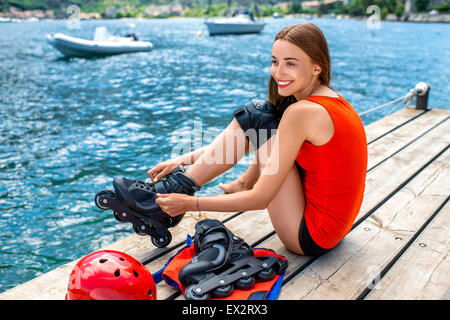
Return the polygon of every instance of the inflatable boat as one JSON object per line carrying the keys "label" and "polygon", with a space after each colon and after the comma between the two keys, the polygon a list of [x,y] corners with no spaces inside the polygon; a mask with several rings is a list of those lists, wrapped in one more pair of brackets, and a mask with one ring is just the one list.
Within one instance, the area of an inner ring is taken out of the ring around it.
{"label": "inflatable boat", "polygon": [[90,40],[69,36],[61,33],[49,34],[47,36],[47,42],[67,57],[87,57],[102,56],[135,52],[148,51],[152,50],[153,46],[152,42],[139,41],[134,33],[130,34],[124,37],[110,35],[105,27],[97,27],[95,31],[94,39]]}

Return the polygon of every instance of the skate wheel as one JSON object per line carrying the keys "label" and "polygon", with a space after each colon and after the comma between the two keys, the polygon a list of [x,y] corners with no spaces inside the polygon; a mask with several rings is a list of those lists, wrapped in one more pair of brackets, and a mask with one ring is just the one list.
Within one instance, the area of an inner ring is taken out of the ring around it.
{"label": "skate wheel", "polygon": [[122,216],[122,215],[114,211],[114,218],[119,222],[124,223],[128,221],[123,217]]}
{"label": "skate wheel", "polygon": [[171,242],[172,238],[171,234],[169,233],[165,236],[161,236],[157,238],[153,237],[151,237],[151,241],[153,244],[154,245],[159,248],[163,248],[165,247]]}
{"label": "skate wheel", "polygon": [[98,207],[103,210],[107,210],[110,208],[104,202],[104,200],[107,200],[115,197],[115,195],[112,191],[108,190],[103,190],[96,194],[95,199],[95,203],[97,206]]}
{"label": "skate wheel", "polygon": [[275,264],[274,263],[275,272],[280,275],[281,274],[286,270],[287,266],[288,266],[287,261],[280,259],[279,258]]}
{"label": "skate wheel", "polygon": [[142,228],[136,225],[133,225],[133,231],[137,234],[141,236],[143,236],[148,235],[141,229]]}
{"label": "skate wheel", "polygon": [[259,272],[258,272],[257,276],[257,280],[263,282],[271,280],[275,275],[275,270],[271,267],[267,268],[269,269],[264,269]]}
{"label": "skate wheel", "polygon": [[179,215],[175,217],[170,217],[170,219],[169,224],[168,222],[169,227],[173,227],[179,224],[179,223],[182,219],[183,218],[184,214],[180,215]]}
{"label": "skate wheel", "polygon": [[209,300],[211,297],[210,293],[205,293],[203,294],[196,292],[197,286],[195,285],[189,285],[185,290],[184,295],[187,300]]}
{"label": "skate wheel", "polygon": [[214,289],[212,293],[215,298],[223,298],[228,297],[232,293],[234,289],[233,285],[229,284],[227,285],[218,287],[215,289]]}
{"label": "skate wheel", "polygon": [[246,290],[250,289],[254,284],[255,283],[255,279],[253,276],[249,276],[249,277],[242,278],[238,280],[235,284],[235,285],[237,289]]}

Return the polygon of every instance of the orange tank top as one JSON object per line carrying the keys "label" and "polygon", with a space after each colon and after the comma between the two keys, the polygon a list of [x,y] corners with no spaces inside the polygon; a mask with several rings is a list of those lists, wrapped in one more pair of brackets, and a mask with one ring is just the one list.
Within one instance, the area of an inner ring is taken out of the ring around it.
{"label": "orange tank top", "polygon": [[305,99],[323,106],[327,110],[333,121],[334,127],[334,135],[325,145],[317,146],[305,141],[302,145],[296,159],[298,163],[304,170],[303,182],[306,205],[304,215],[306,225],[313,240],[321,247],[325,249],[332,248],[339,243],[350,230],[362,204],[367,166],[367,141],[363,124],[358,114],[353,108],[340,94],[339,97],[311,96]]}

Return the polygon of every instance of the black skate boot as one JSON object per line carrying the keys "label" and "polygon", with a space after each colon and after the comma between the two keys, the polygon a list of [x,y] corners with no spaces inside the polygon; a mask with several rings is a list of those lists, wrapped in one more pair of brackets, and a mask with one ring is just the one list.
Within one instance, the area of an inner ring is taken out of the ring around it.
{"label": "black skate boot", "polygon": [[155,183],[150,183],[118,177],[114,179],[113,184],[115,192],[107,190],[103,190],[98,193],[95,198],[95,202],[98,207],[103,210],[112,209],[114,212],[114,217],[121,222],[131,222],[136,233],[140,235],[150,235],[153,244],[158,247],[165,247],[170,243],[172,238],[170,233],[167,229],[176,225],[180,222],[184,214],[174,217],[168,215],[155,203],[156,193],[182,193],[190,195],[194,195],[200,188],[190,177],[185,174],[182,166],[179,166],[172,172],[162,179]]}
{"label": "black skate boot", "polygon": [[206,300],[212,297],[224,298],[230,295],[235,288],[246,290],[250,289],[256,281],[270,281],[276,274],[280,274],[287,268],[287,262],[275,256],[255,257],[251,248],[244,240],[236,236],[225,227],[219,220],[205,219],[196,224],[196,232],[193,239],[195,254],[189,263],[180,270],[179,277],[180,282],[186,287],[184,295],[187,300]]}

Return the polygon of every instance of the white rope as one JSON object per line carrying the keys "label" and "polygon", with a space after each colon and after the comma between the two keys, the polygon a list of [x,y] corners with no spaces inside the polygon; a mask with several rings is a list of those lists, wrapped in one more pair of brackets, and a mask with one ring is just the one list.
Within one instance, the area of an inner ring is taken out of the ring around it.
{"label": "white rope", "polygon": [[[425,83],[421,82],[417,84],[415,88],[409,90],[407,94],[403,96],[386,103],[375,107],[360,113],[359,114],[360,116],[374,111],[385,107],[396,103],[405,103],[405,105],[409,104],[415,96],[420,95],[421,95],[425,92],[428,91],[429,87],[430,86]],[[395,110],[398,105],[397,104],[394,108],[390,110],[389,114],[394,110]],[[428,88],[423,87],[428,85]]]}
{"label": "white rope", "polygon": [[408,95],[408,94],[406,95],[401,97],[394,100],[381,105],[370,109],[365,111],[361,113],[359,113],[360,116],[374,111],[390,105],[391,105],[400,101],[405,101],[407,99]]}
{"label": "white rope", "polygon": [[408,102],[405,98],[405,100],[398,102],[400,103],[395,104],[393,108],[392,108],[387,112],[385,116],[387,116],[391,114],[395,111],[401,108],[404,108],[408,103]]}

